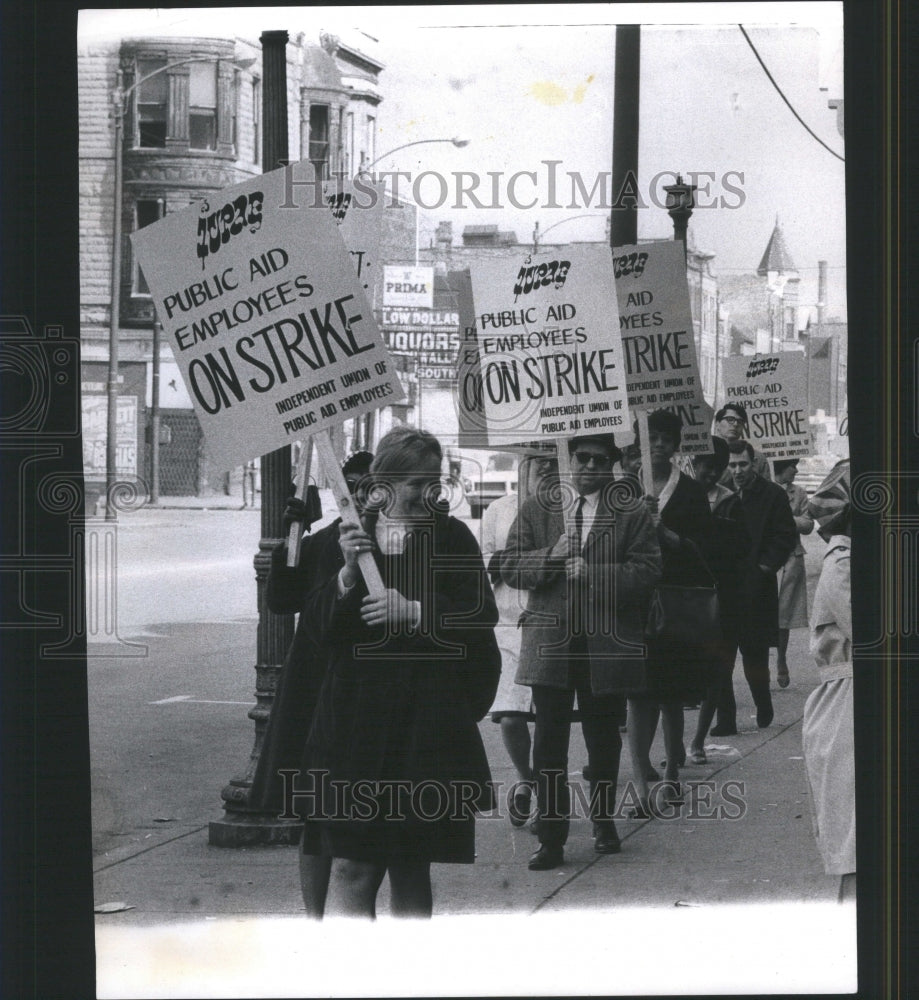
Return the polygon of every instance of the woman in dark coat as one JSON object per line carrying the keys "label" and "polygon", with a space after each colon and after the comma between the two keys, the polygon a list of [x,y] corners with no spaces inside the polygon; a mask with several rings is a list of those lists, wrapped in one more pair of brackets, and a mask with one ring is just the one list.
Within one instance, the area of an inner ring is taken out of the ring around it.
{"label": "woman in dark coat", "polygon": [[[650,814],[648,777],[654,775],[650,752],[659,716],[662,720],[666,759],[665,782],[659,793],[667,801],[680,799],[679,769],[685,761],[683,704],[700,700],[706,687],[707,661],[703,648],[669,644],[662,640],[649,640],[645,687],[629,695],[628,738],[634,776],[642,803],[636,813],[642,818]],[[661,585],[706,586],[713,583],[704,561],[711,530],[711,514],[705,490],[699,483],[682,473],[672,461],[680,445],[682,422],[677,414],[659,409],[648,415],[648,433],[651,458],[652,490],[644,499],[656,527],[663,563]]]}
{"label": "woman in dark coat", "polygon": [[[308,597],[304,612],[317,637],[327,670],[308,743],[319,795],[317,804],[323,849],[333,857],[328,906],[348,915],[374,917],[377,890],[388,872],[394,916],[429,916],[432,909],[430,863],[474,861],[474,812],[494,808],[490,772],[477,724],[492,703],[500,671],[500,656],[494,634],[498,614],[477,543],[465,524],[449,516],[436,501],[443,453],[434,436],[402,425],[381,439],[371,471],[371,495],[360,527],[342,524],[340,542],[345,567],[333,573]],[[360,573],[358,557],[372,551],[386,588],[382,596],[370,597]]]}
{"label": "woman in dark coat", "polygon": [[[304,821],[299,860],[301,890],[307,915],[315,920],[323,917],[329,878],[330,858],[322,853],[318,827],[310,821],[309,794],[299,795],[308,761],[305,755],[306,743],[324,674],[324,663],[313,632],[304,616],[300,614],[294,638],[283,663],[252,785],[250,805],[258,811],[287,815],[296,814]],[[343,565],[339,541],[339,518],[329,525],[302,538],[296,567],[287,566],[287,542],[280,543],[272,552],[266,590],[267,607],[277,615],[301,613],[306,594]],[[374,456],[363,450],[350,455],[341,470],[358,510],[362,509],[364,486]],[[295,497],[289,497],[284,512],[285,527],[294,522],[307,527],[321,516],[318,493],[310,492],[306,503]]]}

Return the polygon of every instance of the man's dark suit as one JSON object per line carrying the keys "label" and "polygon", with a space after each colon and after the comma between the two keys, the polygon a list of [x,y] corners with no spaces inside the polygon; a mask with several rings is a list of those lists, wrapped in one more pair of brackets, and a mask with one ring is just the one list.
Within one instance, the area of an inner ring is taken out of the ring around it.
{"label": "man's dark suit", "polygon": [[[565,529],[562,512],[541,493],[527,498],[511,528],[500,564],[502,578],[512,587],[528,591],[517,682],[532,687],[536,717],[532,760],[537,776],[538,835],[542,845],[559,849],[567,840],[570,795],[567,783],[568,748],[573,700],[577,696],[591,772],[592,818],[611,825],[621,749],[619,725],[625,721],[625,695],[644,674],[643,629],[646,601],[661,572],[661,556],[655,530],[647,510],[632,499],[618,508],[613,496],[627,497],[628,491],[611,482],[601,493],[595,518],[581,550],[589,572],[585,586],[575,590],[566,576],[565,560],[552,557],[551,551]],[[586,614],[587,626],[572,627],[572,612],[576,600]]]}

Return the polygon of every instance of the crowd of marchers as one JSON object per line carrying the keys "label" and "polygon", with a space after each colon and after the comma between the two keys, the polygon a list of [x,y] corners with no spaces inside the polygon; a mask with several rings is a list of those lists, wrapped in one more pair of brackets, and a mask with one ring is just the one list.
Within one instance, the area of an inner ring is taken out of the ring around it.
{"label": "crowd of marchers", "polygon": [[[316,504],[289,498],[284,521],[304,527],[297,564],[289,567],[286,543],[274,551],[267,595],[271,611],[300,615],[274,702],[256,782],[268,809],[282,801],[304,821],[298,861],[306,913],[374,917],[379,887],[388,875],[392,915],[424,918],[432,913],[431,864],[474,862],[476,815],[506,811],[510,822],[537,835],[529,870],[546,871],[562,865],[572,812],[569,745],[572,723],[580,722],[587,753],[583,774],[594,845],[598,854],[620,853],[620,759],[624,732],[632,761],[628,816],[645,820],[679,811],[686,795],[680,771],[705,762],[708,735],[729,738],[739,732],[733,674],[738,652],[762,730],[774,724],[769,649],[777,649],[776,684],[784,688],[792,681],[787,656],[789,630],[809,624],[801,536],[816,528],[828,544],[810,618],[811,648],[821,681],[806,703],[803,733],[818,843],[827,871],[854,882],[854,772],[851,699],[850,522],[848,461],[839,463],[812,497],[794,483],[796,461],[769,461],[746,441],[746,413],[738,403],[717,412],[711,451],[680,467],[681,419],[669,410],[653,411],[635,428],[636,442],[621,450],[611,435],[586,435],[561,441],[564,475],[555,446],[533,445],[520,462],[521,493],[496,500],[484,511],[481,546],[440,494],[443,448],[429,432],[402,425],[382,437],[375,452],[350,455],[342,470],[361,517],[310,532]],[[478,725],[488,716],[498,726],[517,780],[499,799]],[[383,584],[368,589],[359,564],[370,554]],[[655,768],[650,749],[660,725],[666,759]],[[684,734],[685,709],[699,709],[694,732]],[[643,444],[651,470],[641,468]]]}

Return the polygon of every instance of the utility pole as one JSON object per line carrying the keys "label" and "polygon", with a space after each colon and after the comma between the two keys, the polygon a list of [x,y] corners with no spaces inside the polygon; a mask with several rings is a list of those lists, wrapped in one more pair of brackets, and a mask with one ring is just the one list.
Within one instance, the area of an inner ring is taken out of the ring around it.
{"label": "utility pole", "polygon": [[[255,724],[255,739],[245,776],[231,780],[220,793],[225,803],[225,818],[209,824],[209,842],[212,846],[233,847],[266,844],[291,844],[297,842],[302,828],[298,821],[277,819],[281,804],[267,801],[268,776],[258,769],[266,729],[284,659],[292,641],[294,632],[292,615],[276,616],[267,609],[267,580],[272,551],[284,538],[282,507],[291,491],[291,454],[289,445],[261,457],[261,539],[254,559],[259,617],[257,633],[256,704],[248,714]],[[288,158],[288,126],[286,60],[287,31],[268,31],[261,34],[263,68],[263,168],[267,173],[286,163]]]}
{"label": "utility pole", "polygon": [[[640,25],[616,25],[614,83],[612,177],[613,199],[611,213],[610,242],[612,247],[637,244],[637,209],[640,66]],[[636,189],[636,195],[627,206],[621,204],[622,192],[630,187]]]}

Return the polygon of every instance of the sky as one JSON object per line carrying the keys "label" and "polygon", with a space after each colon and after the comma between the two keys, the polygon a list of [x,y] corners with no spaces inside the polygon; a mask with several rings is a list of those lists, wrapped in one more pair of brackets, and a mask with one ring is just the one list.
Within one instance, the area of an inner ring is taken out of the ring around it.
{"label": "sky", "polygon": [[[676,172],[701,174],[697,206],[689,226],[694,245],[713,254],[715,274],[752,273],[756,268],[778,217],[801,278],[800,301],[806,307],[816,305],[818,260],[828,263],[828,316],[845,317],[845,164],[805,131],[773,87],[736,24],[743,23],[767,67],[800,117],[829,149],[844,158],[844,142],[827,101],[842,96],[842,3],[802,3],[511,5],[455,7],[234,8],[225,10],[84,11],[80,18],[80,40],[99,34],[200,34],[257,38],[261,31],[284,27],[318,41],[320,29],[346,36],[358,29],[383,64],[377,154],[419,139],[462,137],[470,142],[465,148],[432,142],[382,158],[377,171],[410,171],[415,187],[400,179],[400,193],[416,195],[423,207],[420,240],[426,246],[439,220],[452,220],[457,243],[465,225],[494,224],[530,241],[536,222],[542,232],[559,223],[549,239],[564,241],[603,239],[606,210],[590,193],[599,175],[611,169],[615,22],[642,22],[638,182],[646,208],[639,210],[638,239],[669,236],[672,232],[660,189]],[[457,192],[457,172],[473,172],[481,178],[474,198]],[[569,174],[579,174],[585,189],[573,188]],[[523,175],[510,187],[512,173],[535,172],[535,180]],[[418,177],[427,170],[445,177],[445,189],[435,177]]]}
{"label": "sky", "polygon": [[[470,144],[428,143],[381,159],[377,171],[409,171],[413,180],[399,179],[400,193],[416,196],[423,208],[419,239],[426,246],[439,220],[451,220],[457,242],[465,225],[494,224],[530,241],[537,221],[542,232],[558,224],[549,238],[564,241],[603,239],[606,211],[593,189],[599,175],[611,170],[615,20],[642,22],[638,182],[646,208],[639,210],[638,239],[671,235],[661,188],[677,172],[699,174],[698,204],[689,226],[694,245],[715,255],[712,266],[716,275],[754,272],[778,217],[801,278],[800,301],[806,307],[816,305],[818,260],[828,263],[828,316],[845,317],[845,165],[799,124],[762,69],[737,25],[742,22],[768,69],[800,117],[829,149],[844,158],[844,142],[827,100],[842,97],[842,3],[804,3],[509,5],[455,7],[234,8],[225,10],[86,11],[81,14],[80,40],[96,34],[216,34],[256,38],[262,31],[282,27],[318,40],[320,29],[347,36],[357,29],[376,41],[365,41],[386,66],[379,79],[383,93],[376,147],[379,154],[419,139],[462,137]],[[457,180],[460,171],[481,177],[473,196],[457,193],[458,183],[469,189],[473,179]],[[512,187],[509,178],[519,170],[536,174],[520,177]],[[443,176],[445,187],[434,177],[419,177],[428,170]],[[585,188],[574,187],[570,175],[578,174]]]}

